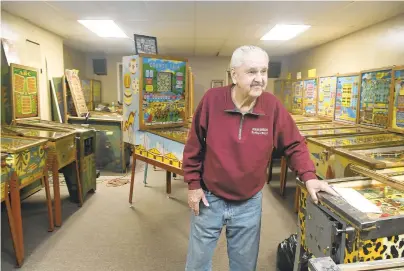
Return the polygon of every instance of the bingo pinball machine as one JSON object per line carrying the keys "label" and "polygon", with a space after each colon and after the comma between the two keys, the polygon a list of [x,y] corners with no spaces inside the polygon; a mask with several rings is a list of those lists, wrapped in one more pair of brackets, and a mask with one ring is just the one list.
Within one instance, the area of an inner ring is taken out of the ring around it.
{"label": "bingo pinball machine", "polygon": [[1,170],[2,200],[6,201],[6,206],[10,196],[11,206],[7,206],[7,212],[9,216],[9,222],[18,266],[21,266],[24,259],[24,248],[23,233],[21,211],[21,200],[28,196],[24,195],[23,191],[28,189],[31,193],[41,188],[37,183],[38,180],[43,181],[43,185],[45,189],[46,201],[48,216],[48,231],[53,231],[54,227],[52,203],[47,171],[47,158],[48,140],[42,140],[23,138],[16,136],[12,136],[1,133],[2,166]]}
{"label": "bingo pinball machine", "polygon": [[[310,152],[310,156],[315,165],[317,176],[323,179],[335,178],[337,171],[335,167],[335,149],[339,148],[360,147],[367,147],[396,146],[404,144],[404,136],[397,134],[380,131],[380,134],[342,136],[330,137],[307,138],[306,143]],[[338,170],[338,174],[341,174],[341,170]]]}
{"label": "bingo pinball machine", "polygon": [[188,63],[186,59],[142,54],[123,57],[124,106],[124,114],[125,126],[124,141],[134,146],[130,195],[130,203],[132,203],[132,197],[135,161],[140,160],[152,165],[162,168],[167,171],[166,177],[167,193],[171,194],[171,173],[182,175],[182,154],[188,131],[187,127],[189,116],[188,94],[189,84]]}
{"label": "bingo pinball machine", "polygon": [[390,111],[389,113],[390,117],[389,130],[400,133],[404,133],[404,67],[395,67],[393,70],[394,83],[393,84],[392,93],[390,96],[390,104],[394,105],[389,107]]}
{"label": "bingo pinball machine", "polygon": [[357,173],[356,177],[351,177],[326,180],[341,195],[337,197],[326,193],[319,193],[319,201],[317,205],[307,198],[308,194],[304,183],[298,180],[298,184],[301,190],[298,218],[299,228],[294,270],[300,270],[301,265],[300,256],[303,252],[309,252],[314,258],[329,257],[337,264],[344,264],[402,258],[404,257],[404,248],[402,244],[404,240],[404,230],[403,226],[404,220],[404,172],[391,169],[379,171],[372,171],[355,165],[351,165],[353,171]]}
{"label": "bingo pinball machine", "polygon": [[[79,170],[83,201],[85,197],[90,191],[95,192],[96,190],[96,180],[98,173],[96,169],[96,164],[95,160],[96,152],[96,131],[90,128],[86,128],[82,126],[65,123],[60,123],[53,121],[35,119],[27,120],[17,121],[17,124],[22,127],[30,127],[43,129],[53,131],[76,132],[77,159],[78,157]],[[73,180],[77,179],[75,170],[64,170],[64,177],[68,179],[68,183],[74,183]],[[77,198],[72,200],[77,201]]]}
{"label": "bingo pinball machine", "polygon": [[[125,172],[130,162],[130,156],[131,150],[129,145],[124,143],[123,138],[124,123],[122,115],[116,112],[92,111],[88,110],[80,79],[77,71],[66,69],[65,74],[66,82],[63,83],[67,98],[68,118],[68,123],[80,125],[84,125],[88,128],[96,130],[95,147],[97,151],[95,156],[96,166],[98,169],[109,170],[116,172]],[[91,97],[92,104],[98,103],[96,91],[93,89],[91,92]],[[90,83],[93,86],[95,82]]]}
{"label": "bingo pinball machine", "polygon": [[303,102],[302,106],[303,108],[303,115],[308,116],[315,116],[317,113],[317,79],[315,78],[308,78],[304,80],[303,81]]}
{"label": "bingo pinball machine", "polygon": [[353,73],[351,74],[338,74],[336,78],[336,89],[335,104],[334,121],[340,122],[344,122],[350,124],[357,124],[358,99],[360,86],[360,75],[357,73]]}
{"label": "bingo pinball machine", "polygon": [[392,68],[387,68],[383,69],[376,69],[361,72],[361,81],[358,110],[359,110],[357,123],[361,125],[384,128],[388,129],[389,109],[390,95],[394,87],[393,84],[393,72]]}
{"label": "bingo pinball machine", "polygon": [[[2,134],[16,136],[23,138],[40,139],[44,139],[48,141],[47,146],[47,156],[46,158],[48,170],[52,171],[52,175],[54,194],[55,218],[56,226],[61,226],[62,222],[61,207],[60,188],[59,171],[63,173],[75,170],[77,173],[75,179],[66,179],[66,182],[71,200],[77,199],[79,206],[82,206],[82,198],[81,183],[79,178],[78,169],[75,132],[68,132],[54,131],[38,128],[14,126],[6,126],[2,125]],[[41,182],[37,181],[35,185],[41,187]],[[27,191],[28,194],[31,191]]]}
{"label": "bingo pinball machine", "polygon": [[330,119],[334,119],[335,106],[335,102],[336,90],[337,80],[336,76],[327,76],[323,77],[318,77],[318,86],[317,109],[317,116]]}
{"label": "bingo pinball machine", "polygon": [[292,98],[292,104],[291,109],[292,107],[291,113],[296,115],[303,114],[303,92],[304,82],[302,81],[296,81],[292,83],[292,94],[293,92]]}
{"label": "bingo pinball machine", "polygon": [[[307,127],[309,125],[304,125],[306,130],[299,130],[301,135],[307,140],[309,138],[316,138],[338,136],[343,136],[366,135],[370,135],[375,134],[388,133],[378,129],[374,129],[359,127],[346,127],[342,124],[329,123],[321,124],[321,123],[316,126],[324,126],[329,125],[329,128],[319,129],[313,126],[314,130]],[[282,157],[281,161],[280,182],[280,193],[283,197],[285,191],[287,176],[287,162],[285,157]],[[295,198],[295,204],[298,204],[297,198]],[[338,128],[334,127],[330,125],[336,125]],[[296,197],[298,195],[296,192]],[[337,126],[340,125],[340,127]]]}

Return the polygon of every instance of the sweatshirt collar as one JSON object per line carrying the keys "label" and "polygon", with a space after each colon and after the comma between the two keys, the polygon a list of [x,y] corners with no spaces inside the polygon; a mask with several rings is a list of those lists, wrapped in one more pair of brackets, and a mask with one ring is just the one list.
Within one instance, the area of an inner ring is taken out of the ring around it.
{"label": "sweatshirt collar", "polygon": [[[235,85],[233,84],[226,87],[225,100],[225,110],[223,111],[235,113],[240,113],[239,109],[236,107],[232,99],[231,94],[232,87]],[[257,115],[257,116],[261,115],[265,115],[265,111],[262,108],[261,97],[258,97],[255,104],[253,108],[248,111],[247,114]]]}

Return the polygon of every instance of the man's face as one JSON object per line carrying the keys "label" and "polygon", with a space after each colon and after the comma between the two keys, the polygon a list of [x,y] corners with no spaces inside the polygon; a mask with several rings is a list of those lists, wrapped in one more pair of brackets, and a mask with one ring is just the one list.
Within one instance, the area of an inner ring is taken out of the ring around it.
{"label": "man's face", "polygon": [[232,70],[232,79],[243,92],[244,95],[248,95],[255,98],[260,96],[265,89],[266,89],[268,77],[267,73],[268,67],[268,60],[265,54],[261,52],[254,51],[244,55],[244,60],[242,65],[233,69]]}

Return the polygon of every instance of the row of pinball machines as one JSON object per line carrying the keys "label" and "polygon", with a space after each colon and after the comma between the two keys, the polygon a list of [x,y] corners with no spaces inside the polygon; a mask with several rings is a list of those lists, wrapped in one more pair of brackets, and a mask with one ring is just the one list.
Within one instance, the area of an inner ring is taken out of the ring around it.
{"label": "row of pinball machines", "polygon": [[[327,194],[320,193],[318,206],[310,201],[304,183],[299,181],[296,190],[295,206],[298,213],[299,237],[295,260],[294,270],[301,270],[301,255],[304,253],[314,258],[329,257],[336,263],[349,268],[350,264],[369,261],[404,258],[404,134],[403,103],[404,91],[404,67],[389,67],[352,74],[315,78],[293,82],[286,80],[281,80],[275,83],[275,94],[286,106],[305,140],[316,169],[317,176],[331,184],[341,197],[337,198]],[[281,164],[281,193],[283,194],[286,181],[287,161],[283,156]]]}
{"label": "row of pinball machines", "polygon": [[[96,191],[96,129],[54,121],[41,120],[41,111],[39,84],[39,71],[34,68],[12,63],[8,66],[2,60],[2,115],[1,138],[2,170],[2,196],[7,208],[7,212],[18,267],[22,265],[24,258],[24,248],[20,202],[45,187],[48,210],[49,224],[49,231],[53,231],[54,225],[58,227],[62,226],[62,211],[61,184],[65,181],[68,191],[70,200],[82,207],[87,193]],[[53,205],[50,194],[50,185],[53,186]],[[64,174],[64,179],[59,178],[59,173]],[[10,197],[10,213],[7,203]],[[51,178],[47,175],[51,172]]]}
{"label": "row of pinball machines", "polygon": [[192,119],[193,105],[193,75],[186,59],[169,57],[157,55],[140,54],[136,55],[123,57],[124,106],[123,111],[123,116],[125,123],[124,141],[134,147],[129,201],[132,205],[133,196],[135,167],[137,159],[146,163],[144,181],[146,185],[147,171],[147,166],[152,165],[166,171],[166,191],[169,196],[171,192],[171,174],[183,175],[182,168],[182,161],[183,149],[187,138],[189,124]]}

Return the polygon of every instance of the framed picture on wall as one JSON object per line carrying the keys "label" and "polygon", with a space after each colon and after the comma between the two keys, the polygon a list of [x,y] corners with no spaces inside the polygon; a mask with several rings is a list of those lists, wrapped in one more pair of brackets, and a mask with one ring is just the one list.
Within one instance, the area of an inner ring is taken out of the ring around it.
{"label": "framed picture on wall", "polygon": [[211,84],[211,88],[215,88],[224,86],[224,80],[212,80]]}
{"label": "framed picture on wall", "polygon": [[158,53],[157,45],[157,41],[156,37],[141,35],[134,34],[135,50],[135,54],[140,54],[140,53],[157,55]]}

